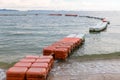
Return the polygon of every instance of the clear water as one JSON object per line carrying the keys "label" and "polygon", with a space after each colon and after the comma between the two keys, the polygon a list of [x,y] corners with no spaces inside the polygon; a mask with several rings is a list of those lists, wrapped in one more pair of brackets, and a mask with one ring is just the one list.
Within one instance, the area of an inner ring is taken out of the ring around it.
{"label": "clear water", "polygon": [[[86,34],[85,40],[86,38],[86,40],[83,46],[73,53],[72,57],[80,56],[86,54],[103,54],[120,51],[120,46],[119,48],[120,42],[120,35],[119,37],[120,31],[120,22],[119,24],[120,18],[120,12],[62,12],[62,11],[57,13],[64,13],[62,14],[69,13],[76,13],[80,15],[95,16],[102,17],[106,17],[109,21],[110,19],[111,24],[112,25],[108,26],[107,30],[103,32],[95,34],[90,34],[89,31],[89,27],[91,26],[95,26],[99,21],[100,20],[86,18],[80,17],[75,17],[55,16],[48,16],[49,12],[49,11],[43,14],[43,12],[39,12],[39,15],[33,15],[37,12],[26,13],[28,12],[16,12],[18,13],[12,12],[14,13],[8,12],[0,12],[0,14],[14,14],[17,16],[0,16],[0,61],[11,62],[17,60],[18,60],[26,55],[32,55],[30,54],[38,55],[42,55],[42,48],[49,45],[62,38],[72,33],[82,33]],[[23,15],[21,14],[28,14],[25,16],[19,16],[15,14]],[[55,12],[50,12],[50,13],[54,13]]]}

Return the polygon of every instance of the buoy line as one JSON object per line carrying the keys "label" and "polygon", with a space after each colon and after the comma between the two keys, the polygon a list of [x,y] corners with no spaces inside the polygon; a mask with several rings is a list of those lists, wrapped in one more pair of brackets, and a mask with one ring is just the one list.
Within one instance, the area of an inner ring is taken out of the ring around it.
{"label": "buoy line", "polygon": [[109,20],[108,22],[106,18],[95,17],[91,16],[80,16],[76,14],[47,14],[50,16],[61,16],[74,17],[83,17],[90,18],[94,19],[101,20],[101,22],[94,26],[92,26],[89,28],[89,32],[100,32],[104,30],[105,30],[110,23]]}

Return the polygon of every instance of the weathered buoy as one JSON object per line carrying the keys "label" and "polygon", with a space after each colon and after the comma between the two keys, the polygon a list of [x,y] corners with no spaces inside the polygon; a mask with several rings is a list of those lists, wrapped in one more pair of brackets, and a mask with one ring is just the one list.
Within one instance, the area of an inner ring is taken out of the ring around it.
{"label": "weathered buoy", "polygon": [[101,22],[95,26],[89,28],[89,31],[92,32],[99,32],[105,30],[107,28],[108,22]]}

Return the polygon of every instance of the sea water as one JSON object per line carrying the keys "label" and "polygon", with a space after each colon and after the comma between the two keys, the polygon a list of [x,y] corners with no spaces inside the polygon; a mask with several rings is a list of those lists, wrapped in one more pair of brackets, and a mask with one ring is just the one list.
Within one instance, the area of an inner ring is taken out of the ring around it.
{"label": "sea water", "polygon": [[[1,16],[0,14],[0,62],[2,61],[6,62],[10,62],[18,60],[23,57],[27,55],[42,55],[42,49],[47,46],[65,37],[70,34],[74,34],[79,33],[86,34],[85,39],[85,43],[77,50],[76,50],[72,56],[72,57],[81,56],[87,54],[103,54],[115,52],[119,52],[120,50],[120,46],[119,48],[120,42],[120,22],[119,24],[120,18],[120,12],[116,12],[108,11],[104,12],[100,11],[75,11],[77,12],[71,11],[73,12],[67,11],[48,11],[44,12],[40,11],[34,12],[36,11],[20,12],[22,11],[15,12],[7,11],[5,12],[0,12]],[[50,13],[56,13],[67,14],[65,13],[72,14],[77,14],[81,16],[92,16],[104,18],[105,17],[111,23],[107,28],[106,30],[100,33],[89,33],[89,27],[97,25],[100,21],[101,20],[87,18],[83,17],[69,17],[62,15],[64,16],[49,16]],[[8,15],[3,15],[3,14],[7,14]]]}

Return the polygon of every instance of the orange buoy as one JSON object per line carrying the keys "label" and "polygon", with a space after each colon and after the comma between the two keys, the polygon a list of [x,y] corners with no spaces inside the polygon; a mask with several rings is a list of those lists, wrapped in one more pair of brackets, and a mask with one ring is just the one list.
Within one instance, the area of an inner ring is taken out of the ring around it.
{"label": "orange buoy", "polygon": [[79,15],[75,14],[65,14],[65,16],[72,16],[77,17]]}

